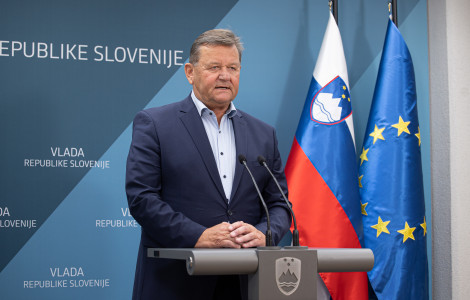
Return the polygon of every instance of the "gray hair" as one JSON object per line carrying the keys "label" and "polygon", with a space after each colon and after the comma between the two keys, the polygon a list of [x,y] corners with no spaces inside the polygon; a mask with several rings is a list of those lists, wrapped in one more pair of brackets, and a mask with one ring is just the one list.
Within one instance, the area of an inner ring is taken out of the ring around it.
{"label": "gray hair", "polygon": [[189,62],[194,65],[199,61],[199,50],[201,46],[234,46],[237,48],[240,62],[241,62],[242,53],[244,49],[240,37],[234,34],[231,30],[225,29],[213,29],[203,33],[196,39],[192,45],[190,52]]}

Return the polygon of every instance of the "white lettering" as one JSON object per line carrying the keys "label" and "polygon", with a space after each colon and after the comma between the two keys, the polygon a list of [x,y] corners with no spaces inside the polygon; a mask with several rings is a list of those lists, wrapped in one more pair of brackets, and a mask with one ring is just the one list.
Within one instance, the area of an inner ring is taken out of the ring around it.
{"label": "white lettering", "polygon": [[150,51],[150,63],[152,63],[152,56],[155,60],[156,64],[160,64],[161,60],[161,51],[159,48],[158,53],[158,57],[156,53],[152,48]]}
{"label": "white lettering", "polygon": [[[179,50],[163,49],[155,49],[139,47],[122,47],[124,46],[111,47],[103,45],[95,45],[93,48],[94,55],[93,60],[99,62],[109,62],[145,64],[153,64],[164,65],[168,68],[183,65],[183,51]],[[40,42],[10,41],[0,40],[0,56],[6,56],[44,59],[48,58],[52,60],[72,60],[85,61],[89,60],[88,45],[84,44],[53,43],[38,41]]]}
{"label": "white lettering", "polygon": [[21,42],[17,41],[12,41],[12,49],[11,54],[12,52],[12,57],[15,56],[15,52],[20,52],[23,47]]}
{"label": "white lettering", "polygon": [[137,54],[137,49],[134,49],[133,55],[131,55],[130,50],[131,49],[127,48],[127,52],[131,63],[133,63],[135,60],[135,58]]}
{"label": "white lettering", "polygon": [[136,228],[140,226],[139,225],[136,220],[132,219],[120,220],[122,219],[116,219],[114,220],[96,220],[96,227],[105,228],[111,227],[112,228],[123,228],[132,227]]}
{"label": "white lettering", "polygon": [[169,57],[168,61],[169,63],[167,67],[168,68],[170,68],[172,63],[171,56],[172,51],[171,50],[167,51],[169,52]]}
{"label": "white lettering", "polygon": [[51,147],[51,150],[52,156],[65,157],[84,157],[84,152],[82,148],[78,148],[72,147],[68,148],[67,146],[62,152],[60,147],[54,147],[56,148]]}
{"label": "white lettering", "polygon": [[46,58],[48,55],[48,48],[47,44],[39,42],[37,47],[38,53],[37,51],[38,58]]}
{"label": "white lettering", "polygon": [[1,217],[6,216],[10,216],[10,214],[8,208],[9,207],[3,207],[5,208],[0,207],[0,215]]}
{"label": "white lettering", "polygon": [[102,61],[103,59],[103,55],[99,50],[103,49],[103,46],[95,46],[94,51],[98,56],[99,54],[99,58],[96,58],[93,60],[98,61]]}
{"label": "white lettering", "polygon": [[184,51],[176,50],[174,52],[174,65],[179,65],[179,66],[183,65],[182,59],[183,59],[182,57],[177,54],[182,54],[183,52]]}
{"label": "white lettering", "polygon": [[139,63],[143,63],[147,64],[148,62],[147,60],[143,60],[143,58],[147,58],[149,56],[146,54],[141,53],[144,52],[142,51],[148,52],[148,49],[140,48],[139,51]]}
{"label": "white lettering", "polygon": [[24,281],[24,285],[23,288],[29,288],[27,289],[38,288],[67,288],[68,286],[68,281],[63,279],[64,280],[53,280],[55,281],[50,280],[36,281],[38,280]]}
{"label": "white lettering", "polygon": [[60,268],[56,267],[54,268],[50,268],[51,276],[54,277],[76,277],[80,276],[84,277],[84,273],[82,268],[81,267],[75,268],[77,267],[66,267],[61,270]]}
{"label": "white lettering", "polygon": [[9,44],[9,41],[1,41],[0,39],[0,56],[8,56],[8,55],[5,51],[5,54],[3,50],[8,50],[8,47],[4,47],[3,44]]}
{"label": "white lettering", "polygon": [[[124,62],[126,59],[126,50],[122,47],[117,47],[115,50],[115,60],[120,63]],[[122,54],[121,55],[120,54],[121,58],[119,58],[118,53],[119,50]]]}
{"label": "white lettering", "polygon": [[89,46],[85,45],[79,45],[78,48],[78,59],[81,60],[87,60],[89,59],[84,56],[87,54],[86,48]]}
{"label": "white lettering", "polygon": [[111,286],[110,285],[110,280],[108,279],[92,279],[84,280],[86,279],[81,279],[79,280],[70,280],[70,287],[75,287],[79,288],[88,287],[99,287],[103,288]]}
{"label": "white lettering", "polygon": [[108,62],[114,62],[114,61],[113,59],[109,59],[108,56],[108,48],[106,45],[105,50],[105,61]]}
{"label": "white lettering", "polygon": [[73,52],[76,46],[74,43],[71,48],[69,44],[67,44],[66,51],[67,56],[66,57],[67,61],[71,56],[75,61],[76,59],[76,58]]}
{"label": "white lettering", "polygon": [[36,225],[37,220],[21,220],[15,219],[17,220],[12,220],[6,219],[8,220],[0,220],[0,228],[29,228],[27,229],[35,228],[37,227],[37,223]]}
{"label": "white lettering", "polygon": [[53,49],[54,47],[52,43],[50,45],[50,56],[48,56],[52,59],[59,59],[59,56],[54,56],[53,53],[54,52]]}
{"label": "white lettering", "polygon": [[85,160],[78,160],[80,161],[74,160],[70,160],[70,167],[75,168],[88,168],[90,167],[95,168],[106,169],[110,168],[110,163],[109,161],[105,161]]}
{"label": "white lettering", "polygon": [[122,215],[125,216],[131,216],[129,209],[130,208],[125,207],[127,208],[121,208]]}

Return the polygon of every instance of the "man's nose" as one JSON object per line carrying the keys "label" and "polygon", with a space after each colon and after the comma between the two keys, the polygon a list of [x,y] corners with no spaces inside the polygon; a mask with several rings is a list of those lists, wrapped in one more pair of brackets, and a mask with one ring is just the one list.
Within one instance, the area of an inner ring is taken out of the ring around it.
{"label": "man's nose", "polygon": [[223,67],[221,69],[220,68],[219,79],[224,80],[228,80],[230,79],[230,75],[229,71],[227,67]]}

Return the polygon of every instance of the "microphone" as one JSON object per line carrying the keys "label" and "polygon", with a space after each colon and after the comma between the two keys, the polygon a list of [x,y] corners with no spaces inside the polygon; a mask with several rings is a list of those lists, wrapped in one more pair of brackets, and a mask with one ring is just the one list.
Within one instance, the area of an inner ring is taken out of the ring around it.
{"label": "microphone", "polygon": [[294,212],[293,211],[289,202],[280,186],[278,181],[269,168],[266,163],[266,159],[262,156],[260,154],[257,159],[260,165],[265,167],[273,179],[277,186],[283,198],[286,203],[294,222],[294,229],[292,234],[293,236],[293,246],[300,246],[299,243],[299,233],[297,228],[297,224]]}
{"label": "microphone", "polygon": [[267,219],[267,228],[265,237],[266,239],[266,247],[273,246],[272,237],[271,227],[269,213],[268,209],[257,184],[254,177],[251,172],[246,162],[246,157],[242,154],[241,153],[238,157],[239,162],[245,167],[249,174],[252,180],[260,199],[265,211]]}

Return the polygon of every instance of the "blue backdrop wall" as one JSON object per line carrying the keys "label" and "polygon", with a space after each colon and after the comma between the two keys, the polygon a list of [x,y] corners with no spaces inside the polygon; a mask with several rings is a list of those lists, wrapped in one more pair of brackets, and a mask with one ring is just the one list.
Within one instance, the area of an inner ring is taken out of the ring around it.
{"label": "blue backdrop wall", "polygon": [[[158,106],[182,99],[189,94],[191,87],[187,82],[182,67],[188,58],[190,44],[201,32],[215,27],[231,29],[241,36],[245,47],[237,106],[276,127],[283,161],[287,158],[303,105],[328,18],[328,1],[287,0],[165,1],[63,1],[1,0],[0,5],[0,250],[0,299],[130,299],[140,228],[128,213],[124,189],[125,161],[131,138],[131,123],[135,114],[144,107]],[[373,92],[388,18],[387,1],[339,0],[339,21],[349,72],[357,148],[361,147]],[[399,1],[399,28],[407,42],[414,60],[419,106],[428,223],[432,222],[430,211],[430,170],[426,0]]]}

